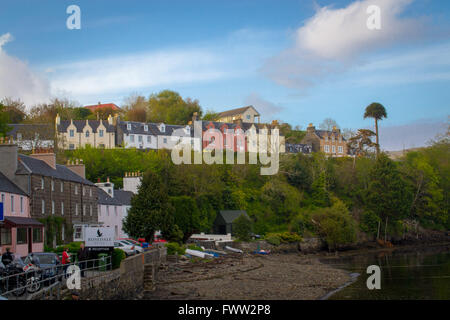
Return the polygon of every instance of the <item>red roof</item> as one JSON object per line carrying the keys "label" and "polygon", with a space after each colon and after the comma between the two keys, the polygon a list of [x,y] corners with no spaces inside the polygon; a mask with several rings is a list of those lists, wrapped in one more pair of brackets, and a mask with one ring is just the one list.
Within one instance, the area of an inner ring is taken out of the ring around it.
{"label": "red roof", "polygon": [[106,108],[111,108],[113,110],[120,110],[120,107],[119,107],[113,103],[107,103],[105,104],[100,104],[84,106],[84,108],[90,109],[91,111],[95,111],[99,109]]}

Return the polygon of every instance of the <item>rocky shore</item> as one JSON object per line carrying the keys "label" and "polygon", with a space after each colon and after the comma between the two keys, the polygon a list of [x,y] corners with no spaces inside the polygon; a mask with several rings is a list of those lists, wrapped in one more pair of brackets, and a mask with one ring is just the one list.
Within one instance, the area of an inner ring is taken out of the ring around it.
{"label": "rocky shore", "polygon": [[235,255],[229,255],[209,261],[181,261],[177,263],[170,263],[165,266],[165,270],[160,270],[155,291],[146,294],[144,298],[153,300],[157,299],[198,300],[206,299],[219,300],[305,300],[318,299],[346,283],[351,279],[348,272],[320,263],[318,256],[308,256],[292,253],[284,254],[256,255],[251,254]]}

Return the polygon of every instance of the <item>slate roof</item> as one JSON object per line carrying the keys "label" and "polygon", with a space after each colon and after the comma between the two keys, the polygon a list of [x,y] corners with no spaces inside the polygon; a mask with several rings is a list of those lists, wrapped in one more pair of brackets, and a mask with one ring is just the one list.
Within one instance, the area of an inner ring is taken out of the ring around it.
{"label": "slate roof", "polygon": [[308,154],[312,152],[312,146],[307,144],[294,144],[286,143],[285,145],[285,149],[287,153],[301,153]]}
{"label": "slate roof", "polygon": [[[120,121],[118,124],[124,133],[129,134],[135,134],[160,136],[171,136],[173,132],[178,129],[183,129],[187,127],[186,125],[173,125],[165,124],[165,132],[161,132],[159,128],[161,124],[153,123],[147,123],[128,121]],[[144,131],[144,125],[148,125],[148,131]],[[127,124],[131,124],[131,130],[128,130]],[[191,125],[191,136],[193,136],[193,130]],[[188,136],[183,131],[182,134]]]}
{"label": "slate roof", "polygon": [[130,191],[120,190],[114,190],[114,199],[115,199],[121,203],[123,205],[131,206],[131,199],[134,195],[134,193]]}
{"label": "slate roof", "polygon": [[20,154],[19,157],[19,164],[18,169],[16,173],[20,174],[23,173],[30,173],[44,176],[51,177],[62,180],[75,182],[93,186],[94,184],[88,180],[83,178],[72,171],[65,166],[57,164],[55,170],[42,160],[35,159],[31,157]]}
{"label": "slate roof", "polygon": [[[338,139],[339,133],[335,131],[319,130],[315,130],[315,133],[322,139],[324,139],[325,136],[331,137],[333,134],[337,140],[337,137]],[[345,141],[347,140],[342,136],[342,140]]]}
{"label": "slate roof", "polygon": [[23,191],[16,185],[11,181],[4,175],[0,172],[0,191],[15,194],[26,196],[28,195]]}
{"label": "slate roof", "polygon": [[113,198],[106,193],[103,189],[99,188],[98,189],[98,203],[100,204],[107,205],[111,205],[118,206],[122,205],[119,201],[114,198]]}
{"label": "slate roof", "polygon": [[[92,128],[93,132],[97,132],[97,130],[101,123],[105,126],[106,130],[106,132],[115,132],[115,128],[114,125],[110,125],[107,120],[87,120],[90,127]],[[76,128],[76,131],[79,133],[83,132],[83,130],[86,125],[86,120],[72,120],[73,123]],[[61,120],[59,125],[58,126],[58,132],[67,132],[67,128],[70,126],[71,122],[70,120]]]}
{"label": "slate roof", "polygon": [[26,140],[28,136],[34,135],[34,133],[38,133],[40,139],[49,140],[54,140],[54,127],[49,124],[7,124],[11,129],[7,134],[7,136],[13,136],[14,139],[17,139],[17,133],[22,133],[22,139]]}
{"label": "slate roof", "polygon": [[[219,118],[226,117],[241,114],[245,112],[248,108],[255,108],[252,106],[247,106],[245,107],[238,108],[230,110],[229,110],[219,113]],[[259,116],[259,113],[255,110]]]}
{"label": "slate roof", "polygon": [[5,223],[11,226],[42,226],[44,225],[40,222],[32,218],[24,217],[6,216],[4,220],[5,220]]}
{"label": "slate roof", "polygon": [[247,217],[249,217],[248,216],[245,210],[220,210],[219,213],[223,218],[226,223],[231,223],[243,214]]}

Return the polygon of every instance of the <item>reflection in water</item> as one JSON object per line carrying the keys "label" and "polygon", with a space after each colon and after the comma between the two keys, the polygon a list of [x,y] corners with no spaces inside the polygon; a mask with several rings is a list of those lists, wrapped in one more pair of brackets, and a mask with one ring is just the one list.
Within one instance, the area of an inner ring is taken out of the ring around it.
{"label": "reflection in water", "polygon": [[[329,299],[344,299],[365,300],[388,299],[431,299],[450,300],[450,251],[446,248],[442,248],[437,251],[423,250],[425,249],[410,251],[386,251],[355,256],[338,258],[324,259],[322,262],[360,274],[357,280],[353,283],[329,297]],[[366,268],[370,265],[378,265],[381,269],[381,290],[369,290],[366,285],[366,281],[369,275],[366,272]]]}

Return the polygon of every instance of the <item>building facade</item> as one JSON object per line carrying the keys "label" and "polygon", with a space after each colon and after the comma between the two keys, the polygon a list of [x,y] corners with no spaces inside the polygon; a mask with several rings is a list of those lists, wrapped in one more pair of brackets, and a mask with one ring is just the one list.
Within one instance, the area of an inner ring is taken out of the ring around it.
{"label": "building facade", "polygon": [[0,171],[0,210],[3,214],[3,220],[0,219],[0,255],[5,252],[8,247],[12,253],[18,256],[22,257],[32,252],[42,252],[44,249],[44,228],[43,224],[30,217],[30,204],[28,195],[18,187],[4,175]]}
{"label": "building facade", "polygon": [[260,115],[258,111],[252,106],[247,106],[245,107],[239,108],[225,111],[218,114],[218,118],[217,121],[220,122],[233,123],[234,121],[241,120],[245,123],[260,123]]}
{"label": "building facade", "polygon": [[324,130],[318,130],[310,123],[307,129],[306,136],[302,139],[301,143],[311,145],[313,152],[323,152],[327,155],[337,157],[342,157],[348,155],[348,148],[346,139],[342,135],[340,130],[335,127],[330,131]]}

